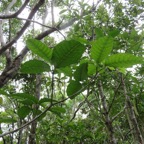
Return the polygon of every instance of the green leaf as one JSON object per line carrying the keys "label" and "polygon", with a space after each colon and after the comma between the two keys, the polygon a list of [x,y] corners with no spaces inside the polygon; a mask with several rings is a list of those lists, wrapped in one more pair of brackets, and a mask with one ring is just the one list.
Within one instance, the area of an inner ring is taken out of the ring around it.
{"label": "green leaf", "polygon": [[11,118],[1,118],[0,116],[0,123],[13,123],[17,122],[15,119]]}
{"label": "green leaf", "polygon": [[72,81],[74,80],[70,81],[69,85],[67,87],[67,95],[72,99],[76,97],[74,96],[76,96],[80,93],[82,92],[82,87],[81,83],[77,82],[79,81]]}
{"label": "green leaf", "polygon": [[22,119],[24,119],[31,111],[31,109],[30,108],[26,106],[21,106],[23,107],[19,108],[17,112],[19,117]]}
{"label": "green leaf", "polygon": [[0,90],[0,94],[5,95],[3,96],[8,96],[9,94],[3,90],[1,88]]}
{"label": "green leaf", "polygon": [[74,40],[66,41],[67,40],[60,42],[56,47],[55,45],[53,52],[52,61],[54,64],[56,68],[65,67],[78,62],[80,59],[86,48],[80,43]]}
{"label": "green leaf", "polygon": [[98,40],[92,42],[91,55],[92,58],[98,63],[99,63],[105,59],[107,58],[107,57],[110,53],[113,47],[113,39],[110,37],[101,37],[103,38],[99,38]]}
{"label": "green leaf", "polygon": [[82,44],[88,44],[89,43],[86,39],[79,37],[74,37],[74,39]]}
{"label": "green leaf", "polygon": [[41,105],[43,103],[47,102],[51,102],[51,99],[49,98],[43,98],[39,100],[39,104]]}
{"label": "green leaf", "polygon": [[54,107],[49,110],[50,111],[55,114],[62,118],[61,114],[66,112],[66,110],[64,108],[60,107]]}
{"label": "green leaf", "polygon": [[68,10],[66,9],[62,10],[58,13],[60,14],[63,14],[64,13]]}
{"label": "green leaf", "polygon": [[143,63],[143,59],[141,57],[137,57],[131,54],[128,54],[122,53],[120,54],[115,54],[109,57],[108,58],[105,63],[105,65],[117,68],[119,67],[120,68],[127,68],[132,66],[136,64],[140,64]]}
{"label": "green leaf", "polygon": [[[33,109],[33,115],[36,116],[40,115],[42,112],[43,111],[39,110]],[[37,120],[40,121],[46,116],[46,113],[45,113],[41,115]]]}
{"label": "green leaf", "polygon": [[42,61],[34,59],[35,60],[32,60],[28,61],[23,64],[22,63],[21,70],[19,70],[23,73],[30,74],[36,74],[44,72],[46,72],[50,71],[50,66],[46,63]]}
{"label": "green leaf", "polygon": [[60,107],[54,107],[50,109],[51,112],[60,113],[65,113],[66,111],[64,108]]}
{"label": "green leaf", "polygon": [[99,28],[95,28],[95,31],[97,39],[99,39],[99,38],[104,36],[103,30]]}
{"label": "green leaf", "polygon": [[75,72],[74,75],[75,80],[78,81],[82,81],[87,79],[88,77],[88,73],[87,75],[88,69],[88,63],[84,63],[79,66],[78,67]]}
{"label": "green leaf", "polygon": [[[41,104],[47,102],[51,102],[51,99],[49,98],[43,98],[39,100],[39,104]],[[52,100],[54,102],[58,102],[56,100]]]}
{"label": "green leaf", "polygon": [[96,66],[93,64],[88,64],[88,75],[92,75],[96,73]]}
{"label": "green leaf", "polygon": [[57,71],[66,75],[66,76],[70,76],[71,78],[72,74],[72,71],[70,67],[64,67],[57,69]]}
{"label": "green leaf", "polygon": [[4,104],[3,103],[3,99],[4,98],[0,97],[0,105]]}
{"label": "green leaf", "polygon": [[34,102],[28,99],[20,99],[18,100],[20,104],[21,103],[25,105],[30,105],[31,107],[34,103]]}
{"label": "green leaf", "polygon": [[37,55],[46,61],[50,61],[50,60],[52,56],[52,49],[48,48],[49,47],[40,41],[35,39],[28,39],[26,42],[27,47],[35,54]]}
{"label": "green leaf", "polygon": [[108,33],[108,35],[112,37],[117,37],[115,36],[119,35],[120,31],[117,29],[112,29],[114,30],[110,30]]}
{"label": "green leaf", "polygon": [[38,99],[35,97],[26,93],[16,93],[14,94],[9,95],[11,96],[11,97],[16,99],[20,101],[23,100],[28,100],[32,102],[33,104],[37,104],[38,103]]}

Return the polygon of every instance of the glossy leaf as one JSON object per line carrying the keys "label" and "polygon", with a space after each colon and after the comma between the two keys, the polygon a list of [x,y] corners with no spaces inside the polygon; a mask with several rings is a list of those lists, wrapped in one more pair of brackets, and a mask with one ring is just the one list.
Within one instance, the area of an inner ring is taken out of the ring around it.
{"label": "glossy leaf", "polygon": [[67,87],[67,95],[72,99],[76,97],[74,96],[77,96],[80,92],[81,94],[82,88],[81,82],[80,84],[78,81],[72,81],[74,80],[70,81],[69,85]]}
{"label": "glossy leaf", "polygon": [[98,63],[99,63],[105,59],[107,58],[107,57],[110,53],[113,47],[113,39],[110,37],[101,37],[103,38],[99,38],[98,40],[92,42],[91,55],[92,58]]}
{"label": "glossy leaf", "polygon": [[117,68],[119,67],[122,68],[126,68],[130,67],[134,65],[143,63],[143,61],[141,57],[137,57],[133,55],[129,54],[122,53],[120,54],[116,54],[109,57],[108,58],[105,63],[105,65]]}
{"label": "glossy leaf", "polygon": [[67,40],[63,41],[56,46],[54,48],[53,52],[52,61],[56,68],[65,67],[78,62],[80,59],[85,50],[85,48],[81,43],[74,40],[66,41]]}
{"label": "glossy leaf", "polygon": [[17,112],[19,117],[22,119],[23,119],[28,115],[30,115],[28,114],[32,111],[31,110],[30,108],[26,106],[21,106],[23,107],[19,108]]}
{"label": "glossy leaf", "polygon": [[40,41],[35,39],[28,39],[26,42],[27,47],[35,54],[37,55],[46,61],[50,61],[52,54],[52,49],[51,49],[46,45]]}
{"label": "glossy leaf", "polygon": [[21,70],[19,70],[23,73],[30,74],[36,74],[44,72],[46,72],[50,71],[50,66],[46,63],[42,61],[34,59],[35,60],[32,60],[28,61],[23,64],[22,63]]}

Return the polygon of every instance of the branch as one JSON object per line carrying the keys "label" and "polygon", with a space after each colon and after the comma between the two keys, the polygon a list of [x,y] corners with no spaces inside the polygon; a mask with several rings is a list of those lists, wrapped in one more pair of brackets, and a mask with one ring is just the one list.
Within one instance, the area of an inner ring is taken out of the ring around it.
{"label": "branch", "polygon": [[[11,79],[16,75],[18,71],[22,61],[24,57],[27,53],[29,51],[27,47],[25,46],[23,50],[21,52],[13,61],[9,67],[6,67],[0,76],[0,88],[2,87]],[[36,37],[35,38],[39,40],[41,40],[41,39],[55,31],[56,31],[55,29],[51,29],[49,30],[48,30],[42,33]]]}
{"label": "branch", "polygon": [[81,102],[78,106],[78,107],[74,113],[72,118],[70,119],[69,123],[75,119],[77,113],[83,105],[85,102],[85,100]]}
{"label": "branch", "polygon": [[115,100],[120,87],[122,83],[123,82],[120,82],[116,89],[114,91],[114,95],[109,107],[108,112],[109,113],[112,108],[113,105]]}
{"label": "branch", "polygon": [[[28,19],[17,17],[18,18],[16,19],[23,20],[35,23],[47,28],[51,29],[55,29],[57,31],[62,35],[65,40],[67,38],[62,34],[58,28],[58,26],[54,27],[48,26],[39,22],[38,22],[34,20]],[[59,25],[59,24],[58,23],[58,25]]]}
{"label": "branch", "polygon": [[16,0],[12,0],[11,3],[10,3],[5,11],[5,14],[8,14],[10,10],[16,2]]}
{"label": "branch", "polygon": [[108,107],[106,99],[106,95],[105,97],[103,87],[101,80],[100,79],[98,83],[98,87],[99,95],[100,95],[103,108],[104,112],[103,111],[105,119],[105,124],[107,128],[109,135],[109,139],[111,144],[116,144],[117,143],[116,139],[114,135],[114,129],[112,123],[112,121],[109,115],[108,111]]}
{"label": "branch", "polygon": [[34,122],[35,121],[44,114],[52,107],[58,104],[62,103],[72,97],[78,94],[84,90],[88,85],[90,85],[93,80],[93,78],[92,78],[89,83],[79,90],[70,96],[69,97],[57,102],[53,103],[52,103],[40,114],[30,121],[18,128],[14,130],[7,132],[3,134],[0,134],[0,137],[6,136],[7,135],[18,131],[26,127],[30,124]]}
{"label": "branch", "polygon": [[6,136],[7,135],[18,131],[26,127],[35,121],[44,114],[53,106],[63,102],[67,100],[69,98],[65,98],[67,99],[64,99],[58,102],[54,103],[50,105],[40,114],[30,121],[26,123],[20,127],[14,130],[7,132],[3,134],[0,134],[0,137]]}
{"label": "branch", "polygon": [[135,134],[134,132],[134,136],[137,141],[138,142],[142,144],[144,143],[144,140],[138,124],[138,123],[134,110],[133,106],[131,102],[130,97],[128,94],[126,84],[124,80],[123,75],[121,75],[122,86],[123,88],[124,94],[126,101],[126,109],[130,111],[130,113],[128,113],[128,117],[129,116],[134,128]]}
{"label": "branch", "polygon": [[83,105],[87,100],[87,99],[89,95],[87,95],[83,101],[78,105],[78,107],[74,113],[72,118],[70,119],[69,123],[73,120],[75,119],[77,113]]}
{"label": "branch", "polygon": [[24,4],[23,4],[19,10],[13,14],[9,15],[0,15],[0,19],[5,19],[14,18],[18,16],[23,10],[29,2],[31,0],[25,0]]}
{"label": "branch", "polygon": [[[30,24],[29,20],[28,22],[27,20],[26,22],[19,32],[17,32],[17,35],[8,43],[0,49],[0,55],[4,52],[16,42],[23,34],[27,28]],[[38,10],[40,6],[44,3],[45,0],[39,0],[39,1],[34,7],[30,13],[28,17],[28,19],[32,19],[35,14]]]}
{"label": "branch", "polygon": [[53,28],[55,25],[54,10],[54,8],[55,0],[52,0],[51,3],[51,11],[52,23]]}
{"label": "branch", "polygon": [[[10,49],[5,52],[6,62],[6,67],[10,64],[12,60],[11,51]],[[0,41],[1,43],[1,47],[2,47],[7,43],[4,42],[3,29],[2,31],[3,23],[6,21],[2,20],[1,19],[0,29],[0,33],[1,37]],[[9,12],[13,6],[16,2],[16,0],[12,0],[8,6],[7,6],[6,10],[4,10],[5,15],[8,15]],[[10,25],[10,20],[9,22],[9,27]],[[10,32],[9,34],[9,39],[10,37]]]}
{"label": "branch", "polygon": [[[46,23],[46,19],[48,16],[48,8],[46,3],[45,7],[44,14],[42,17],[42,24],[45,25]],[[42,32],[46,31],[45,30],[44,26],[43,28],[42,26]]]}
{"label": "branch", "polygon": [[[21,52],[13,61],[10,66],[5,69],[2,73],[0,77],[0,88],[2,87],[11,79],[16,75],[18,71],[22,61],[24,57],[27,53],[29,51],[27,47],[25,46],[23,50]],[[43,32],[36,37],[34,38],[40,40],[47,36],[48,35],[56,31],[58,30],[56,29],[60,30],[64,29],[70,26],[77,20],[79,19],[74,18],[72,19],[66,23],[60,26],[59,24],[56,28],[58,29],[52,28]]]}
{"label": "branch", "polygon": [[2,20],[0,18],[0,43],[2,47],[4,44],[3,32],[2,27]]}
{"label": "branch", "polygon": [[119,115],[123,113],[126,108],[126,104],[121,111],[114,116],[112,117],[112,121],[114,121]]}

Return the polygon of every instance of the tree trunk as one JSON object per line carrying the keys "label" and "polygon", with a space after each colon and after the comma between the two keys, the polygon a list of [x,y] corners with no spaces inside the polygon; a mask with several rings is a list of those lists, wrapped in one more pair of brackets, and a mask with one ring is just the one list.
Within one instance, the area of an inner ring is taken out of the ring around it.
{"label": "tree trunk", "polygon": [[134,128],[134,132],[133,135],[134,133],[135,142],[140,144],[144,144],[144,141],[139,127],[136,117],[133,107],[132,103],[131,102],[130,97],[128,96],[126,87],[125,82],[123,78],[123,76],[121,76],[123,89],[124,90],[124,94],[126,102],[126,106],[127,112],[129,114],[127,114],[132,124],[133,130]]}
{"label": "tree trunk", "polygon": [[98,85],[99,95],[100,95],[103,108],[104,113],[103,111],[103,113],[105,118],[105,124],[107,128],[109,136],[109,140],[110,144],[117,144],[116,137],[115,139],[114,132],[112,122],[112,121],[109,115],[107,102],[106,101],[106,97],[105,97],[103,89],[101,80],[99,80]]}

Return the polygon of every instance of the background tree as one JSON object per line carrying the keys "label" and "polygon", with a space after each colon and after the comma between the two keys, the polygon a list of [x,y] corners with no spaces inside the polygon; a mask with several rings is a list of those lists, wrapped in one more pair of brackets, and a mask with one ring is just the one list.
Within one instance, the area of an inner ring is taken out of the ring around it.
{"label": "background tree", "polygon": [[[144,1],[122,1],[112,0],[87,1],[83,0],[73,1],[69,0],[53,1],[46,0],[32,1],[34,0],[18,1],[13,0],[11,1],[0,1],[0,40],[1,44],[0,51],[0,57],[1,61],[0,68],[1,73],[0,78],[0,99],[1,111],[0,115],[1,143],[23,143],[28,142],[29,144],[42,143],[101,143],[110,143],[114,144],[119,143],[144,143],[143,106],[144,99],[143,94],[143,9]],[[55,14],[59,10],[59,17]],[[131,70],[127,68],[134,66]],[[21,45],[25,45],[22,50]]]}

